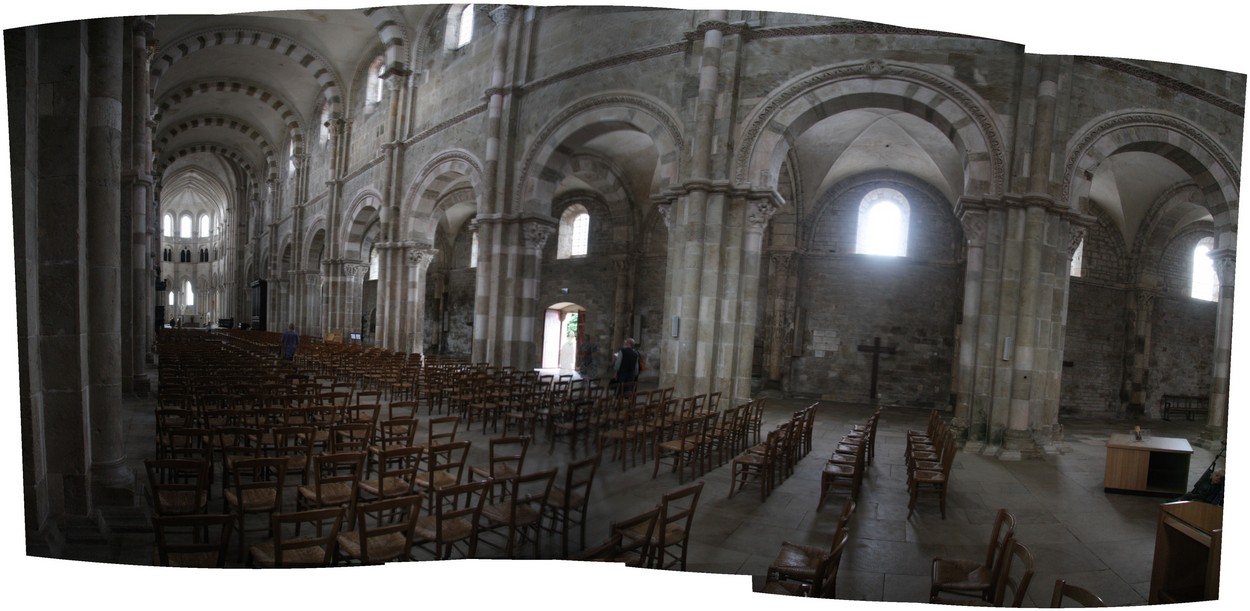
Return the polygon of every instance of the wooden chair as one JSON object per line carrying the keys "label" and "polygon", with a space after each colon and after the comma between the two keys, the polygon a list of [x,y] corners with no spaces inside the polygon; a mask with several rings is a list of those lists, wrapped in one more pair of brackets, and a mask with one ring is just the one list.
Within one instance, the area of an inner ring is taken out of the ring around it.
{"label": "wooden chair", "polygon": [[[530,441],[530,437],[507,437],[491,438],[488,443],[488,465],[484,467],[471,466],[469,475],[470,479],[493,479],[497,486],[507,488],[507,481],[522,473]],[[488,491],[488,502],[494,502],[495,496],[495,486]]]}
{"label": "wooden chair", "polygon": [[841,559],[850,534],[847,529],[839,529],[835,534],[833,544],[828,554],[821,553],[815,560],[815,567],[810,581],[796,581],[788,580],[770,567],[763,591],[767,593],[832,599],[836,597],[836,581]]}
{"label": "wooden chair", "polygon": [[[336,506],[309,510],[273,514],[271,530],[274,534],[273,539],[251,546],[247,566],[268,568],[315,567],[330,566],[334,558],[338,535],[344,518],[345,508]],[[305,526],[311,534],[300,535]]]}
{"label": "wooden chair", "polygon": [[913,513],[920,492],[933,492],[938,496],[942,520],[945,518],[946,500],[946,495],[949,488],[950,472],[956,450],[954,436],[947,436],[943,452],[940,470],[931,470],[917,469],[913,471],[909,487],[908,518]]}
{"label": "wooden chair", "polygon": [[288,477],[295,474],[299,475],[298,484],[307,484],[314,448],[316,429],[311,426],[284,426],[273,429],[270,435],[272,439],[272,456],[287,459],[286,473]]}
{"label": "wooden chair", "polygon": [[365,455],[362,451],[349,453],[325,454],[314,457],[312,471],[311,484],[299,486],[296,507],[301,510],[314,508],[341,507],[345,510],[345,517],[351,520],[358,496],[359,484],[363,475]]}
{"label": "wooden chair", "polygon": [[569,558],[569,530],[574,523],[578,526],[580,533],[579,549],[584,548],[586,543],[585,535],[590,493],[601,457],[597,454],[569,464],[566,468],[563,486],[553,486],[546,507],[546,512],[550,520],[549,531],[561,533],[562,543],[562,558]]}
{"label": "wooden chair", "polygon": [[188,459],[146,459],[144,463],[147,476],[149,496],[154,512],[158,515],[172,516],[177,515],[202,514],[207,510],[211,463],[205,459],[198,460]]}
{"label": "wooden chair", "polygon": [[584,551],[576,556],[574,560],[620,562],[632,567],[642,568],[647,566],[653,556],[651,546],[655,538],[655,530],[661,513],[658,506],[650,510],[625,520],[611,523],[609,529],[609,537],[604,543]]}
{"label": "wooden chair", "polygon": [[516,474],[503,481],[507,489],[506,500],[483,507],[481,516],[485,521],[485,530],[506,530],[505,541],[503,545],[504,555],[509,558],[515,558],[516,549],[524,542],[520,540],[527,533],[531,534],[534,547],[534,557],[538,557],[542,520],[557,471],[555,468],[522,475]]}
{"label": "wooden chair", "polygon": [[[1016,539],[1012,538],[1007,540],[1000,566],[996,569],[992,593],[989,600],[960,596],[953,597],[939,595],[931,601],[938,604],[954,604],[968,606],[1021,607],[1034,571],[1034,560],[1030,550]],[[1012,592],[1009,599],[1008,591]]]}
{"label": "wooden chair", "polygon": [[862,484],[862,480],[865,467],[866,443],[855,444],[855,453],[851,462],[844,462],[833,460],[826,463],[822,470],[821,479],[821,490],[818,502],[818,511],[822,508],[829,495],[840,488],[847,488],[851,500],[857,500]]}
{"label": "wooden chair", "polygon": [[1015,516],[1005,509],[999,509],[994,522],[984,560],[934,558],[932,562],[930,602],[934,601],[940,594],[951,593],[975,596],[983,600],[990,600],[993,594],[995,571],[1000,565],[1006,550],[1007,541],[1014,536]]}
{"label": "wooden chair", "polygon": [[[665,569],[676,565],[680,570],[685,571],[689,536],[698,500],[704,485],[704,481],[698,481],[665,493],[659,506],[660,514],[650,545],[651,557],[647,567]],[[627,536],[635,539],[644,535],[640,525],[626,531]]]}
{"label": "wooden chair", "polygon": [[[433,499],[433,492],[436,488],[458,485],[463,481],[464,468],[471,445],[469,441],[464,440],[432,446],[426,449],[426,468],[416,474],[416,486],[426,493],[427,498]],[[484,479],[480,481],[489,481]]]}
{"label": "wooden chair", "polygon": [[379,564],[395,560],[404,561],[410,560],[413,543],[413,532],[421,511],[424,496],[418,493],[378,500],[360,504],[357,508],[355,529],[339,533],[337,540],[337,552],[340,559],[364,565]]}
{"label": "wooden chair", "polygon": [[431,488],[429,495],[430,515],[419,518],[413,530],[413,546],[432,553],[434,559],[449,559],[457,544],[465,544],[464,557],[475,558],[482,510],[491,481],[484,479],[462,484],[456,484]]}
{"label": "wooden chair", "polygon": [[761,452],[745,451],[731,461],[731,479],[729,489],[729,499],[736,491],[741,491],[750,477],[754,475],[760,490],[761,501],[765,500],[770,493],[774,485],[774,474],[780,437],[779,431],[769,431]]}
{"label": "wooden chair", "polygon": [[[780,547],[777,556],[769,568],[770,573],[776,573],[780,579],[813,582],[818,571],[818,561],[821,557],[833,553],[833,547],[825,548],[809,545],[793,543],[786,541]],[[836,544],[839,533],[846,530],[857,507],[856,501],[846,500],[835,524],[834,535],[832,542]]]}
{"label": "wooden chair", "polygon": [[258,513],[266,514],[265,527],[269,537],[274,537],[272,515],[282,510],[285,479],[286,458],[266,458],[240,458],[233,461],[226,477],[223,481],[223,501],[226,512],[235,518],[239,537],[239,555],[242,560],[247,529],[246,515]]}
{"label": "wooden chair", "polygon": [[1066,583],[1064,579],[1057,579],[1055,585],[1051,600],[1050,607],[1055,608],[1064,607],[1063,603],[1065,599],[1069,599],[1084,607],[1103,607],[1107,606],[1101,598],[1092,592],[1084,588]]}
{"label": "wooden chair", "polygon": [[156,564],[160,566],[210,568],[224,568],[235,518],[227,514],[196,514],[192,515],[153,515],[152,520],[156,541]]}
{"label": "wooden chair", "polygon": [[693,477],[698,464],[699,443],[703,434],[703,428],[706,421],[703,417],[692,416],[681,421],[678,425],[676,437],[656,444],[652,479],[655,479],[662,464],[666,463],[670,465],[672,471],[679,472],[679,484],[683,484],[688,466]]}
{"label": "wooden chair", "polygon": [[376,474],[376,478],[363,478],[359,485],[359,491],[362,497],[377,500],[413,495],[415,491],[418,473],[421,469],[424,447],[393,447],[381,450],[374,456],[372,473]]}

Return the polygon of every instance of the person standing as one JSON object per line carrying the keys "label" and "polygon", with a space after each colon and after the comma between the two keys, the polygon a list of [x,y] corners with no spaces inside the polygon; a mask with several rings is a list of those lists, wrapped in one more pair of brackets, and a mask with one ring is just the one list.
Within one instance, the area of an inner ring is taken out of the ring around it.
{"label": "person standing", "polygon": [[616,353],[614,360],[614,374],[613,381],[620,387],[631,385],[637,380],[640,369],[640,353],[634,348],[635,344],[634,338],[625,339],[622,349]]}
{"label": "person standing", "polygon": [[281,349],[281,355],[282,359],[289,361],[293,360],[300,339],[295,326],[292,322],[286,331],[282,334],[280,343]]}

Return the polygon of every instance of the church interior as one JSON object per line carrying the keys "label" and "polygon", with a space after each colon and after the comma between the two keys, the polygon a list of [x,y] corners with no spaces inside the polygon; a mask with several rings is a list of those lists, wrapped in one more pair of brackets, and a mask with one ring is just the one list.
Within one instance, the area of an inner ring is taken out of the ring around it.
{"label": "church interior", "polygon": [[[436,598],[490,584],[487,600],[557,595],[566,604],[715,599],[739,607],[751,592],[890,602],[1050,607],[1063,583],[1090,591],[1111,607],[1230,598],[1241,586],[1220,576],[1224,483],[1237,387],[1233,300],[1247,75],[1154,57],[1034,52],[1030,44],[908,23],[756,9],[556,5],[417,4],[366,8],[280,8],[261,12],[124,16],[24,23],[4,30],[12,204],[15,376],[21,422],[9,445],[21,468],[23,535],[9,546],[32,571],[165,580],[165,518],[223,515],[222,567],[282,565],[280,517],[332,516],[328,574],[367,588],[372,576]],[[368,508],[409,499],[398,560],[463,559],[457,562],[393,562],[357,570]],[[468,539],[445,543],[442,513],[461,492],[479,504]],[[244,478],[279,473],[274,503],[248,509]],[[329,502],[331,459],[354,460],[346,500]],[[939,586],[939,568],[959,558],[985,583]],[[454,446],[464,449],[451,484],[435,471]],[[317,588],[320,571],[288,571],[282,582]],[[176,482],[183,496],[180,510],[160,491]],[[449,442],[434,438],[444,422],[458,427]]]}

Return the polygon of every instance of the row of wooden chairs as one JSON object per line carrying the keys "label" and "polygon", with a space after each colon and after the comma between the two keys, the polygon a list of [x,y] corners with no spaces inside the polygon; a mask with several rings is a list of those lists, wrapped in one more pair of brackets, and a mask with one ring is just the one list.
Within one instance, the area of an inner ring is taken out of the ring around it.
{"label": "row of wooden chairs", "polygon": [[764,442],[747,448],[731,461],[731,477],[729,491],[729,499],[753,480],[759,489],[761,500],[765,500],[779,483],[794,472],[796,464],[810,451],[814,424],[816,403],[793,413],[790,420],[779,425],[767,433]]}
{"label": "row of wooden chairs", "polygon": [[908,431],[906,438],[904,455],[906,462],[909,499],[908,506],[910,516],[914,511],[920,494],[931,493],[938,498],[941,517],[945,520],[946,510],[946,498],[949,487],[952,463],[957,450],[956,431],[940,417],[937,411],[933,409],[925,431]]}
{"label": "row of wooden chairs", "polygon": [[820,490],[817,509],[820,510],[830,495],[844,489],[848,492],[850,500],[858,501],[864,478],[868,470],[870,457],[874,454],[877,427],[880,416],[879,408],[863,424],[854,424],[841,439],[822,468]]}
{"label": "row of wooden chairs", "polygon": [[1034,572],[1034,559],[1029,548],[1015,538],[1016,517],[1005,509],[998,509],[984,561],[977,559],[951,559],[936,557],[932,563],[930,603],[1004,607],[1021,607]]}

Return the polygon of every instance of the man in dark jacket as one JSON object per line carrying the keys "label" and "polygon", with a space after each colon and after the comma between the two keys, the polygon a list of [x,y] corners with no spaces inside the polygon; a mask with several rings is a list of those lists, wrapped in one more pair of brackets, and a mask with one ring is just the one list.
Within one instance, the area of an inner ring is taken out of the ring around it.
{"label": "man in dark jacket", "polygon": [[632,338],[626,339],[622,348],[615,356],[614,368],[615,374],[613,380],[618,386],[622,385],[631,384],[636,381],[639,373],[640,355],[634,347],[635,341]]}

